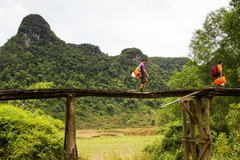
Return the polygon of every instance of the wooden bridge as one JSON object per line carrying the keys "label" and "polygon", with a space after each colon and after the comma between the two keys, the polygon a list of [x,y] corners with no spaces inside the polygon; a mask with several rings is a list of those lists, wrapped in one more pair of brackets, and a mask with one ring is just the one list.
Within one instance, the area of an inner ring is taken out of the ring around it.
{"label": "wooden bridge", "polygon": [[[176,100],[172,102],[159,108],[164,108],[169,105],[178,102],[182,111],[183,129],[183,135],[182,139],[184,148],[184,159],[187,160],[191,159],[196,160],[211,159],[210,155],[211,149],[212,139],[210,131],[210,104],[214,96],[240,96],[240,88],[214,88],[192,89],[171,90],[149,91],[142,92],[130,91],[122,91],[100,90],[79,89],[75,88],[58,88],[54,89],[49,89],[7,90],[0,90],[0,100],[9,100],[32,99],[55,98],[66,97],[65,122],[65,128],[64,155],[66,160],[70,160],[77,159],[76,132],[75,122],[76,118],[76,98],[79,97],[93,96],[96,97],[106,97],[137,98],[154,98],[177,97],[181,97]],[[198,154],[197,150],[201,151]]]}

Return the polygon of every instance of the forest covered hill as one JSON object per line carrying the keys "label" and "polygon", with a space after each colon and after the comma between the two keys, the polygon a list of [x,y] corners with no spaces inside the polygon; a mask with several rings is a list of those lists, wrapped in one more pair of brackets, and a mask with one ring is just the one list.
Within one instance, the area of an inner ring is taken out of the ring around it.
{"label": "forest covered hill", "polygon": [[[144,90],[163,90],[168,89],[167,83],[175,70],[180,71],[183,65],[187,64],[189,59],[185,57],[173,58],[153,57],[149,57],[139,49],[134,47],[124,49],[116,56],[110,56],[106,53],[102,52],[99,47],[91,44],[77,44],[67,43],[57,37],[43,17],[36,14],[32,14],[25,17],[19,26],[17,34],[8,40],[0,49],[0,89],[15,89],[38,88],[48,87],[55,88],[71,87],[76,88],[101,89],[114,90],[139,90],[139,85],[140,81],[131,77],[131,73],[137,66],[143,58],[148,60],[147,69],[150,76],[148,84]],[[143,125],[144,126],[154,125],[155,121],[151,117],[162,102],[158,100],[114,99],[96,98],[80,98],[78,101],[77,115],[80,128],[102,127],[108,123],[110,127],[122,127],[127,125],[135,127]],[[14,101],[16,105],[24,104],[25,108],[31,110],[41,109],[46,113],[58,119],[64,119],[64,99],[51,99],[49,100],[40,100]]]}

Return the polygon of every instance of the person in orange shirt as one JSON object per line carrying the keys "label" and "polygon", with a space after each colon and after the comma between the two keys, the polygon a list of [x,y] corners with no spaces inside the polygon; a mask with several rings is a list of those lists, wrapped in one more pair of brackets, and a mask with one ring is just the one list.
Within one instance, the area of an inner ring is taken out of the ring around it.
{"label": "person in orange shirt", "polygon": [[222,68],[223,63],[224,62],[220,61],[217,66],[218,72],[218,78],[214,80],[215,84],[218,85],[224,86],[226,82],[226,79],[223,75],[223,66]]}
{"label": "person in orange shirt", "polygon": [[218,70],[219,76],[221,79],[223,77],[223,73],[222,72],[223,68],[222,67],[223,63],[224,62],[220,61],[217,66],[218,66]]}

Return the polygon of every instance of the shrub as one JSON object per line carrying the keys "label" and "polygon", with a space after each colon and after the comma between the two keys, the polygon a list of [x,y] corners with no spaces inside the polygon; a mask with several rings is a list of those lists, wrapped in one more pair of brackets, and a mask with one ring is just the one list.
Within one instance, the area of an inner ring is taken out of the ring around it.
{"label": "shrub", "polygon": [[148,159],[153,160],[157,159],[162,160],[168,159],[170,160],[174,160],[183,159],[182,143],[181,139],[182,135],[182,129],[181,124],[179,121],[175,121],[166,126],[164,133],[164,137],[160,140],[158,140],[154,141],[151,145],[149,145],[144,148],[144,152],[145,152]]}
{"label": "shrub", "polygon": [[229,136],[229,139],[225,133],[221,133],[218,135],[214,135],[215,139],[215,142],[213,144],[213,158],[216,159],[229,160],[227,159],[235,160],[239,160],[240,156],[240,145],[239,143],[240,139],[240,135],[238,134],[234,134]]}
{"label": "shrub", "polygon": [[0,159],[16,159],[14,160],[22,159],[41,159],[56,160],[63,159],[63,135],[59,129],[63,127],[63,123],[59,120],[56,120],[50,117],[42,115],[38,113],[32,113],[28,111],[23,111],[25,110],[9,105],[1,105],[0,108]]}

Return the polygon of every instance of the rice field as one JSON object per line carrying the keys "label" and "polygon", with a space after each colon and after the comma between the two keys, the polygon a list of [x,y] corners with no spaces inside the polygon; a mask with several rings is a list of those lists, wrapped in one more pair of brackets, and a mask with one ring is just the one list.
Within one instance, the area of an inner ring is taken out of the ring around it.
{"label": "rice field", "polygon": [[120,130],[103,131],[93,130],[87,130],[83,131],[81,130],[77,131],[77,140],[78,154],[81,159],[86,160],[123,160],[134,160],[141,159],[138,157],[141,157],[143,148],[147,145],[152,143],[156,138],[161,138],[161,135],[156,135],[156,129],[150,129],[152,130],[146,129],[122,129]]}

